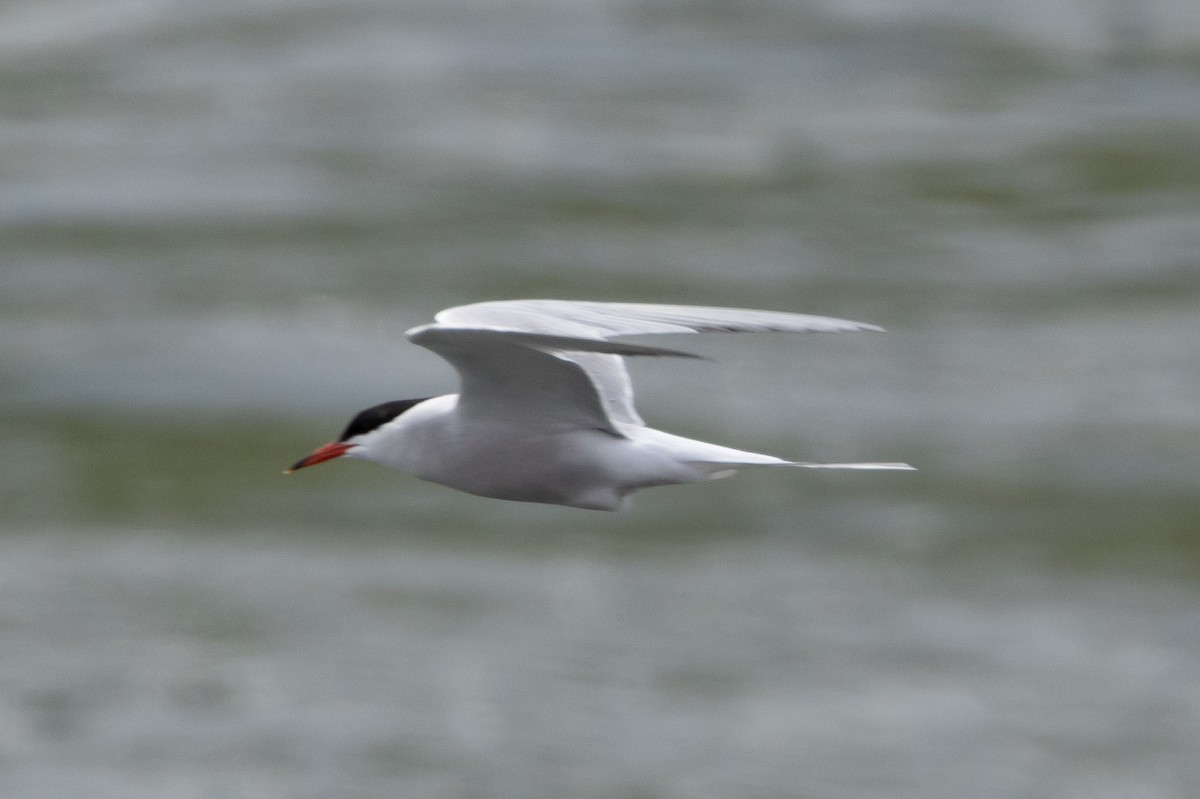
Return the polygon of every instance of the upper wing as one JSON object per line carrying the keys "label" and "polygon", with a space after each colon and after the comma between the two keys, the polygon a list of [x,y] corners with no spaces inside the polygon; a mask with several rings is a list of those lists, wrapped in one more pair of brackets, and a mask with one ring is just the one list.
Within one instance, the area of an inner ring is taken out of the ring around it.
{"label": "upper wing", "polygon": [[[527,338],[529,346],[543,346],[555,353],[547,356],[576,365],[590,381],[608,419],[637,425],[644,424],[633,405],[632,384],[620,355],[687,355],[676,351],[611,344],[600,347],[594,345],[611,337],[644,334],[712,332],[811,332],[882,331],[879,326],[829,317],[771,311],[695,306],[543,300],[486,301],[442,310],[435,317],[437,324],[410,331],[409,338],[446,356],[439,348],[419,340],[435,332],[467,327],[478,334],[488,330],[499,339],[519,334],[557,337],[556,342],[538,344]],[[461,373],[462,367],[451,359]]]}
{"label": "upper wing", "polygon": [[730,308],[674,305],[547,300],[512,300],[483,302],[446,309],[434,316],[437,323],[458,327],[483,327],[528,332],[561,334],[603,339],[616,336],[663,333],[722,332],[812,332],[883,331],[876,325],[829,317],[783,312]]}
{"label": "upper wing", "polygon": [[598,391],[594,378],[577,360],[584,355],[596,355],[620,361],[619,355],[688,355],[674,351],[638,345],[516,331],[449,327],[436,324],[415,328],[406,333],[409,340],[433,351],[451,363],[461,376],[459,407],[468,415],[502,418],[515,423],[527,422],[536,427],[595,428],[620,436]]}

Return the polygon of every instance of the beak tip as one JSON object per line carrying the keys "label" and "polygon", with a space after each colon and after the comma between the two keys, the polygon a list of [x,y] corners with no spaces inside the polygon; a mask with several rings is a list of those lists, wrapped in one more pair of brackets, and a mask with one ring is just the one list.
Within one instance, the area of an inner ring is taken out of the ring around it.
{"label": "beak tip", "polygon": [[289,475],[309,465],[311,461],[311,457],[306,457],[289,466],[283,470],[283,473]]}
{"label": "beak tip", "polygon": [[290,474],[300,469],[342,456],[350,449],[351,445],[341,442],[332,442],[321,447],[283,470],[283,474]]}

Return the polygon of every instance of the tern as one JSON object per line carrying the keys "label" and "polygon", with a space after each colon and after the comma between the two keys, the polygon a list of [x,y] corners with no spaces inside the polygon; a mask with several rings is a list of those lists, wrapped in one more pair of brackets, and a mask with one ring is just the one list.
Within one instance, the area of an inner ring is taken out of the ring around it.
{"label": "tern", "polygon": [[632,384],[623,359],[627,356],[699,357],[686,352],[611,340],[633,335],[711,332],[822,332],[883,331],[875,325],[828,317],[784,312],[696,306],[547,300],[486,301],[443,310],[435,315],[435,322],[407,330],[406,339],[439,355],[458,371],[461,390],[456,394],[386,402],[363,410],[352,419],[340,437],[294,463],[286,473],[337,458],[367,459],[425,480],[484,497],[610,511],[626,509],[632,492],[643,488],[729,477],[740,467],[795,467],[825,469],[913,469],[905,463],[820,463],[793,461],[685,438],[648,427],[634,408]]}

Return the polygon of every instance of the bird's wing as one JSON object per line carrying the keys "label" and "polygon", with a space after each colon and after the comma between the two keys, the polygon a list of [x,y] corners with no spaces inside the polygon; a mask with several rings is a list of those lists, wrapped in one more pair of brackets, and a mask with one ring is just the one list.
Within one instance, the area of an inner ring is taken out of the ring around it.
{"label": "bird's wing", "polygon": [[453,327],[434,324],[411,329],[406,335],[410,341],[427,348],[444,358],[459,372],[461,383],[459,407],[467,415],[503,420],[509,424],[568,429],[593,428],[620,435],[598,390],[594,376],[578,361],[582,356],[591,355],[614,359],[619,364],[621,355],[670,355],[693,357],[672,350],[604,340],[506,330]]}
{"label": "bird's wing", "polygon": [[618,336],[660,333],[723,332],[814,332],[883,331],[879,326],[849,320],[795,313],[731,308],[674,305],[548,300],[513,300],[484,302],[445,309],[434,317],[438,323],[451,326],[482,327],[539,333],[555,333],[602,339]]}
{"label": "bird's wing", "polygon": [[[634,407],[632,383],[620,355],[687,355],[679,352],[646,347],[634,352],[581,345],[585,342],[601,342],[617,336],[708,332],[814,332],[881,331],[879,326],[830,317],[781,312],[728,308],[653,304],[586,302],[551,300],[514,300],[484,302],[446,309],[435,315],[436,325],[419,328],[421,338],[432,334],[428,331],[467,328],[480,333],[486,330],[499,337],[518,333],[558,337],[558,343],[538,345],[529,340],[529,346],[542,346],[555,352],[552,357],[575,364],[590,380],[608,419],[631,424],[644,424]],[[414,340],[443,354],[439,348]]]}

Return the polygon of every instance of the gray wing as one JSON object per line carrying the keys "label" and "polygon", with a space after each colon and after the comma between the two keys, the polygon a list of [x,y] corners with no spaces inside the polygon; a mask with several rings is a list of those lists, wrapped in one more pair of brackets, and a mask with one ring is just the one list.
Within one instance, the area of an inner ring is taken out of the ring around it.
{"label": "gray wing", "polygon": [[675,305],[547,300],[513,300],[484,302],[445,309],[434,317],[439,324],[460,327],[480,327],[542,333],[554,333],[604,339],[617,336],[663,333],[727,332],[816,332],[883,331],[876,325],[824,316],[747,309]]}
{"label": "gray wing", "polygon": [[552,357],[575,364],[590,380],[608,419],[638,425],[645,424],[634,408],[632,384],[621,355],[688,355],[677,351],[643,348],[633,351],[582,346],[582,342],[601,342],[616,336],[709,332],[820,332],[883,331],[879,326],[830,317],[745,309],[655,304],[589,302],[552,300],[517,300],[484,302],[445,309],[434,316],[437,324],[409,332],[410,340],[414,332],[462,328],[508,335],[522,333],[558,338],[557,343],[531,344],[553,351]]}
{"label": "gray wing", "polygon": [[618,342],[515,331],[450,327],[434,324],[412,329],[406,334],[409,340],[440,355],[460,373],[459,408],[465,415],[501,421],[509,425],[566,429],[598,429],[621,436],[599,391],[595,377],[579,360],[591,356],[614,359],[619,365],[621,355],[671,355],[694,357],[677,351]]}

